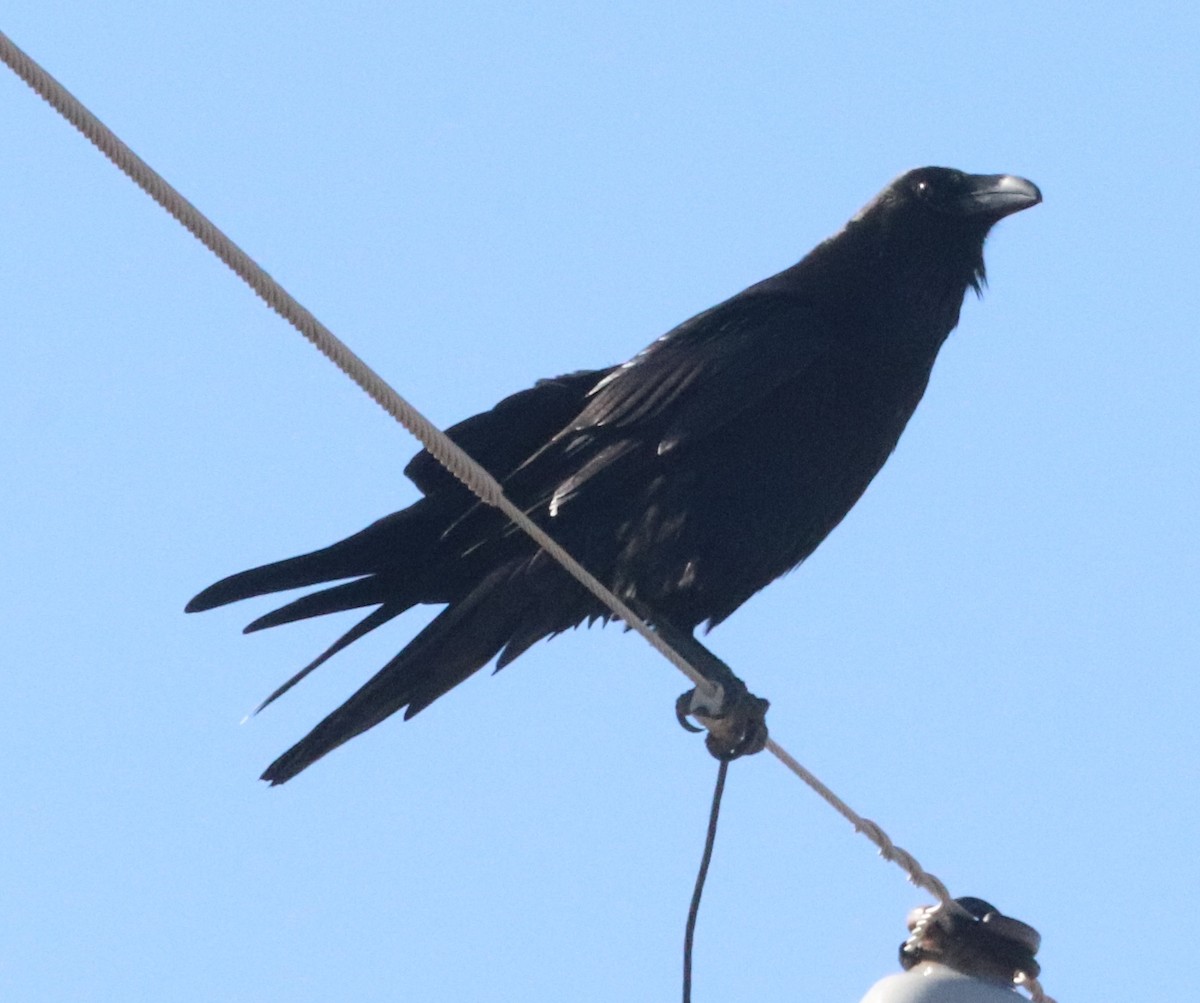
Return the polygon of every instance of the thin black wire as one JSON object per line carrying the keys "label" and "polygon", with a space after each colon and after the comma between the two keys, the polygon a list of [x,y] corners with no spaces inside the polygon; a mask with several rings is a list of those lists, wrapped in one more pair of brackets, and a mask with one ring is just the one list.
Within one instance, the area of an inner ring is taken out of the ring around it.
{"label": "thin black wire", "polygon": [[687,919],[685,935],[683,969],[683,1003],[690,1003],[691,995],[693,941],[700,902],[713,851],[721,802],[730,760],[721,759],[713,795],[704,850],[693,893]]}

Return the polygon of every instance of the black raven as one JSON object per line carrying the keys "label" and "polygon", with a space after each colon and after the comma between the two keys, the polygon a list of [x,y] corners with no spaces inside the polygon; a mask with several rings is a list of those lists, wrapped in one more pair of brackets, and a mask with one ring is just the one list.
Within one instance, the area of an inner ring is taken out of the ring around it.
{"label": "black raven", "polygon": [[[681,324],[624,364],[544,380],[448,430],[451,437],[503,482],[507,494],[608,586],[660,625],[687,634],[725,619],[754,593],[804,560],[846,515],[891,453],[925,389],[938,351],[958,320],[965,292],[982,288],[984,239],[997,220],[1040,202],[1039,188],[1022,178],[929,167],[906,172],[803,260]],[[408,719],[496,657],[502,668],[537,641],[583,623],[609,620],[609,612],[495,510],[477,501],[424,451],[404,471],[424,495],[414,504],[325,549],[233,575],[205,589],[186,606],[189,613],[272,592],[339,581],[253,621],[247,632],[351,608],[376,608],[268,699],[268,703],[343,647],[416,604],[446,604],[445,609],[356,693],[267,769],[262,779],[282,784],[329,751],[405,707]]]}

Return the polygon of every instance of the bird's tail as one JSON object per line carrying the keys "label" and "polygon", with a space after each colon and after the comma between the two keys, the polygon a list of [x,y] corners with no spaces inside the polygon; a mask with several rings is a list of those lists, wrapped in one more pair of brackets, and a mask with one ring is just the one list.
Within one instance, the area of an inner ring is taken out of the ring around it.
{"label": "bird's tail", "polygon": [[[192,598],[185,607],[185,612],[198,612],[261,595],[374,574],[382,570],[381,559],[390,567],[411,567],[426,558],[431,541],[426,498],[409,507],[378,520],[367,528],[329,547],[234,574],[211,585]],[[247,632],[309,617],[379,602],[366,584],[349,583],[308,596],[256,621],[247,628]]]}
{"label": "bird's tail", "polygon": [[203,590],[186,605],[186,612],[198,612],[256,596],[319,584],[342,582],[301,597],[257,619],[244,628],[246,633],[326,614],[371,606],[377,607],[273,693],[257,709],[263,709],[343,648],[418,603],[444,601],[448,598],[429,591],[426,573],[438,535],[423,499],[408,508],[379,520],[359,533],[323,549],[232,575]]}
{"label": "bird's tail", "polygon": [[[548,574],[542,571],[542,563],[537,557],[514,560],[490,573],[463,598],[452,603],[356,693],[323,720],[307,736],[273,762],[260,778],[276,785],[286,782],[324,755],[403,708],[407,720],[501,654],[500,667],[538,640],[575,624],[587,615],[581,592],[560,579],[556,568]],[[537,624],[536,629],[522,629],[522,624]]]}

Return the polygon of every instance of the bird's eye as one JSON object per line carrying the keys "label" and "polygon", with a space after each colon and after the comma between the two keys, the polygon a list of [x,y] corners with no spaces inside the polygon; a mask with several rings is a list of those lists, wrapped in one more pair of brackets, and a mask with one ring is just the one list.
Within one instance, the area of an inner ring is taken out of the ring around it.
{"label": "bird's eye", "polygon": [[933,187],[931,183],[925,180],[921,180],[916,183],[915,187],[915,191],[918,196],[925,197],[930,197],[933,193]]}

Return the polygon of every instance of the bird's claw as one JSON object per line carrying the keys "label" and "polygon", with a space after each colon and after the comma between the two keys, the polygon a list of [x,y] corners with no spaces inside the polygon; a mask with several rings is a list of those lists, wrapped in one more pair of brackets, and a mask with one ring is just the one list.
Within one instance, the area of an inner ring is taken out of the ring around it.
{"label": "bird's claw", "polygon": [[675,711],[678,723],[686,730],[693,733],[705,732],[705,728],[691,723],[688,719],[689,715],[703,709],[697,707],[697,696],[700,692],[700,688],[695,688],[680,695],[676,702]]}
{"label": "bird's claw", "polygon": [[[762,751],[769,737],[765,719],[770,702],[752,694],[740,682],[730,693],[718,684],[711,683],[706,687],[698,687],[681,695],[676,702],[676,717],[686,730],[693,732],[707,731],[706,747],[715,758],[727,761]],[[704,727],[698,727],[687,720],[690,715],[703,722]]]}

